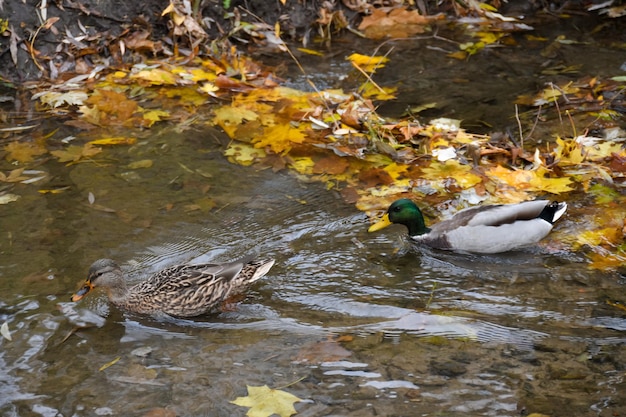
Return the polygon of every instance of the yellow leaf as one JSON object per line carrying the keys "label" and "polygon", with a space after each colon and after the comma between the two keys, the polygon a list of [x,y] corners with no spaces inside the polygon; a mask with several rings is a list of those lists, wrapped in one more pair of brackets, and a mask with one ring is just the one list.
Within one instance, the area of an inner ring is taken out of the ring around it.
{"label": "yellow leaf", "polygon": [[572,182],[569,177],[557,178],[552,178],[546,177],[547,171],[545,168],[541,167],[535,171],[534,170],[535,175],[530,182],[531,187],[533,187],[533,191],[543,191],[555,194],[571,191],[574,189],[569,186]]}
{"label": "yellow leaf", "polygon": [[152,68],[154,69],[143,70],[131,75],[132,79],[147,81],[152,85],[177,85],[177,80],[176,76],[172,73],[168,71],[158,68]]}
{"label": "yellow leaf", "polygon": [[15,141],[8,144],[3,149],[8,153],[5,158],[9,161],[17,161],[23,163],[31,162],[35,156],[41,155],[46,153],[48,151],[42,146],[38,146],[37,144],[26,142],[19,142]]}
{"label": "yellow leaf", "polygon": [[303,132],[298,129],[293,127],[289,124],[282,124],[268,127],[265,131],[263,136],[253,139],[254,147],[261,148],[268,146],[274,153],[278,154],[289,151],[293,143],[302,143],[306,138]]}
{"label": "yellow leaf", "polygon": [[247,385],[248,396],[236,398],[232,403],[244,407],[250,408],[246,414],[249,417],[268,417],[274,414],[284,417],[289,417],[297,412],[296,411],[293,404],[302,400],[294,395],[284,391],[270,388],[266,385],[262,386],[248,386]]}
{"label": "yellow leaf", "polygon": [[228,124],[241,124],[244,120],[249,121],[255,120],[259,117],[258,114],[251,110],[245,109],[247,108],[228,106],[224,106],[215,110],[215,116],[214,121],[217,125]]}
{"label": "yellow leaf", "polygon": [[295,158],[290,165],[291,167],[301,174],[309,175],[313,175],[313,167],[315,166],[315,162],[309,157],[302,157],[300,158]]}
{"label": "yellow leaf", "polygon": [[528,170],[510,170],[501,166],[497,166],[486,171],[485,174],[490,178],[501,181],[514,188],[530,191],[543,191],[557,194],[573,190],[569,185],[573,182],[568,177],[560,178],[550,178],[545,175],[549,172],[542,167],[534,171]]}
{"label": "yellow leaf", "polygon": [[366,72],[371,73],[375,71],[376,69],[384,67],[389,60],[389,59],[383,56],[371,56],[363,55],[356,53],[354,53],[347,58],[354,66],[359,68]]}
{"label": "yellow leaf", "polygon": [[298,51],[311,55],[319,56],[323,56],[324,54],[318,51],[309,49],[307,48],[297,48]]}
{"label": "yellow leaf", "polygon": [[481,177],[471,172],[472,167],[468,165],[464,165],[455,160],[451,159],[442,163],[435,161],[432,162],[429,167],[420,169],[426,179],[437,180],[447,178],[453,178],[461,188],[466,189],[474,186],[482,181]]}
{"label": "yellow leaf", "polygon": [[99,368],[99,371],[102,371],[113,365],[118,362],[121,358],[122,357],[116,357],[116,358],[109,362],[103,365]]}
{"label": "yellow leaf", "polygon": [[233,142],[227,148],[224,153],[228,158],[232,162],[234,162],[244,166],[250,165],[259,159],[265,158],[267,153],[262,149],[255,148],[250,145],[243,143]]}
{"label": "yellow leaf", "polygon": [[584,160],[584,158],[582,150],[582,146],[578,144],[575,140],[564,140],[560,138],[556,138],[557,148],[554,150],[555,158],[561,166],[566,165],[576,165],[581,164]]}
{"label": "yellow leaf", "polygon": [[165,118],[170,116],[170,113],[166,111],[160,110],[148,110],[150,111],[145,111],[143,114],[143,118],[148,121],[148,127],[152,126],[154,123],[162,120]]}
{"label": "yellow leaf", "polygon": [[206,93],[213,96],[215,95],[213,93],[219,90],[219,87],[215,86],[213,83],[209,82],[205,82],[199,89],[199,91]]}
{"label": "yellow leaf", "polygon": [[622,237],[621,229],[614,227],[608,227],[603,229],[593,230],[589,230],[578,234],[576,242],[576,247],[579,248],[584,245],[595,246],[599,246],[603,244],[613,244],[619,241]]}
{"label": "yellow leaf", "polygon": [[136,143],[136,138],[128,137],[109,137],[111,138],[106,138],[95,140],[88,142],[88,144],[95,145],[105,146],[124,145],[131,145]]}
{"label": "yellow leaf", "polygon": [[391,100],[396,98],[395,93],[397,89],[396,87],[379,87],[369,82],[365,82],[359,89],[362,93],[363,97],[367,98],[371,98],[379,100]]}

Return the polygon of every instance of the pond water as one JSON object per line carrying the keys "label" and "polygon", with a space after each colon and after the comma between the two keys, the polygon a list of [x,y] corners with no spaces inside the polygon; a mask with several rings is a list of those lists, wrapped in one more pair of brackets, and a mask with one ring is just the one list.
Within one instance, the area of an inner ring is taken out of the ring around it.
{"label": "pond water", "polygon": [[[246,385],[281,388],[305,400],[295,405],[299,416],[394,416],[451,415],[516,416],[535,413],[557,416],[609,416],[626,414],[626,313],[612,303],[626,304],[625,279],[620,273],[589,271],[584,257],[558,244],[558,231],[576,225],[575,215],[566,216],[548,242],[526,250],[497,256],[473,256],[407,249],[400,226],[369,235],[367,218],[324,186],[302,182],[287,174],[231,165],[222,157],[222,135],[202,126],[182,133],[167,125],[132,146],[107,149],[100,162],[63,167],[53,160],[38,167],[45,175],[39,188],[69,187],[59,194],[39,194],[36,187],[21,187],[11,190],[22,198],[0,208],[0,323],[7,323],[13,340],[0,339],[0,414],[4,416],[88,416],[117,415],[243,416],[247,410],[229,402],[246,394]],[[99,291],[77,304],[68,301],[93,260],[108,256],[121,262],[133,282],[164,267],[187,261],[228,261],[250,253],[277,259],[268,276],[253,286],[244,301],[220,313],[194,320],[146,318],[120,312]],[[131,169],[129,163],[150,159],[150,168]],[[615,53],[604,56],[613,66]],[[340,60],[325,68],[329,75]]]}

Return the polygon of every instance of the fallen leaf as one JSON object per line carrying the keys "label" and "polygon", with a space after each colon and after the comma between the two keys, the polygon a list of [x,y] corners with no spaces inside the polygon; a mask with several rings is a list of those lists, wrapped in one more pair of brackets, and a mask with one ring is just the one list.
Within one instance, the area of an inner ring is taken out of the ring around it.
{"label": "fallen leaf", "polygon": [[0,173],[0,182],[12,183],[16,182],[20,182],[25,180],[29,178],[21,174],[24,172],[24,168],[18,168],[20,169],[15,169],[10,172],[8,176],[1,172]]}
{"label": "fallen leaf", "polygon": [[149,168],[153,166],[153,161],[149,159],[144,159],[146,160],[142,160],[131,162],[133,163],[128,164],[128,168],[132,169]]}
{"label": "fallen leaf", "polygon": [[0,327],[0,334],[6,339],[10,341],[12,341],[12,338],[9,329],[8,322],[5,321]]}
{"label": "fallen leaf", "polygon": [[19,142],[15,141],[8,144],[3,148],[7,152],[6,159],[9,161],[17,161],[23,163],[31,162],[35,157],[47,153],[47,149],[45,147],[37,145],[33,143],[25,142]]}
{"label": "fallen leaf", "polygon": [[102,151],[102,148],[95,147],[94,145],[88,143],[83,146],[71,145],[65,150],[51,151],[51,154],[57,157],[61,163],[66,162],[76,162],[84,158],[88,158],[94,156]]}
{"label": "fallen leaf", "polygon": [[103,365],[99,368],[99,371],[102,371],[115,364],[122,358],[118,356],[119,357],[117,357],[111,361]]}
{"label": "fallen leaf", "polygon": [[108,138],[104,138],[88,142],[88,144],[95,145],[103,146],[126,145],[131,145],[136,143],[136,138],[130,137],[110,137]]}
{"label": "fallen leaf", "polygon": [[318,160],[315,164],[313,168],[313,174],[327,174],[336,175],[341,174],[346,171],[349,166],[349,162],[344,158],[335,155],[331,155]]}
{"label": "fallen leaf", "polygon": [[294,395],[284,391],[270,388],[266,385],[262,386],[251,386],[247,385],[248,396],[236,398],[232,403],[244,407],[250,407],[246,415],[250,417],[268,417],[274,414],[284,417],[289,417],[297,412],[292,404],[303,400]]}
{"label": "fallen leaf", "polygon": [[83,91],[75,90],[64,93],[49,91],[35,97],[39,98],[42,103],[52,108],[57,108],[65,104],[70,105],[76,105],[81,106],[88,99],[88,95]]}
{"label": "fallen leaf", "polygon": [[0,195],[0,205],[6,204],[17,201],[20,197],[21,196],[9,193],[7,194]]}
{"label": "fallen leaf", "polygon": [[354,66],[358,67],[364,71],[369,73],[373,73],[377,68],[383,68],[389,59],[383,56],[371,56],[363,55],[356,53],[354,53],[347,58]]}

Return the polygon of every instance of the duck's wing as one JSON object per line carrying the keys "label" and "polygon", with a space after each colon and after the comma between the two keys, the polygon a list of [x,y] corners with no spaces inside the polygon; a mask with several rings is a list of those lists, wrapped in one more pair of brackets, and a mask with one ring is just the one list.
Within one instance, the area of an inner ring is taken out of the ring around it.
{"label": "duck's wing", "polygon": [[240,292],[249,284],[259,279],[267,273],[273,264],[274,260],[264,261],[246,261],[242,260],[229,263],[215,264],[180,265],[165,269],[153,275],[148,279],[138,284],[130,289],[127,304],[134,306],[132,310],[144,313],[164,312],[173,316],[188,317],[199,315],[211,311],[232,294]]}
{"label": "duck's wing", "polygon": [[431,231],[437,233],[442,233],[464,227],[493,226],[495,227],[520,221],[530,220],[538,218],[545,207],[549,204],[549,200],[535,200],[516,204],[481,206],[473,207],[459,211],[451,218],[438,223],[431,227]]}
{"label": "duck's wing", "polygon": [[550,232],[553,226],[551,222],[539,217],[544,209],[550,202],[546,200],[536,200],[517,204],[476,207],[461,211],[450,219],[436,224],[431,228],[431,232],[421,237],[414,237],[414,240],[419,241],[436,248],[477,253],[498,253],[516,249],[538,242]]}

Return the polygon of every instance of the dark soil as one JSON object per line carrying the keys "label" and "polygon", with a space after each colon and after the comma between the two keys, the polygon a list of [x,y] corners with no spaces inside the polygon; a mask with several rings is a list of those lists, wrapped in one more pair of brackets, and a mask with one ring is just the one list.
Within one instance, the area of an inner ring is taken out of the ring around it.
{"label": "dark soil", "polygon": [[[362,15],[367,14],[375,7],[399,6],[403,2],[395,0],[286,0],[285,5],[280,1],[254,0],[190,0],[193,19],[201,24],[202,35],[175,33],[171,17],[162,13],[170,3],[162,0],[131,1],[125,0],[57,0],[53,2],[36,0],[0,2],[0,28],[4,28],[0,41],[0,80],[4,87],[40,79],[68,78],[77,74],[88,73],[99,66],[109,67],[142,61],[147,57],[159,57],[176,54],[187,56],[209,54],[215,51],[216,43],[234,43],[240,50],[263,42],[263,35],[242,29],[241,22],[252,23],[270,32],[274,30],[274,23],[279,22],[283,39],[306,44],[310,39],[333,35],[344,30],[346,26],[357,28]],[[556,14],[561,12],[560,7],[583,7],[582,3],[573,2],[508,1],[501,4],[502,12],[516,15],[542,12]],[[463,2],[449,1],[420,0],[414,3],[421,14],[443,13],[458,16],[469,12],[461,7]],[[182,1],[174,0],[177,7],[183,7]]]}

